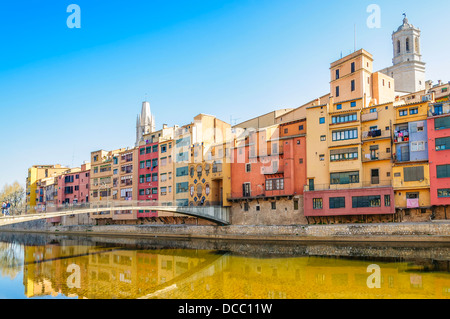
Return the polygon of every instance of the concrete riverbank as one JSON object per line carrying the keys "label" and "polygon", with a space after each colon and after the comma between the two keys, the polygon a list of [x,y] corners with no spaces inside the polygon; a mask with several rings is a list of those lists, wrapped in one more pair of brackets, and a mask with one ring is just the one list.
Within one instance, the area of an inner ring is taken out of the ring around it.
{"label": "concrete riverbank", "polygon": [[98,226],[87,225],[69,226],[49,226],[44,223],[35,222],[1,227],[0,231],[31,232],[92,235],[154,237],[171,238],[241,240],[264,241],[340,241],[363,242],[450,242],[450,221],[448,222],[406,223],[356,224],[317,225],[268,226],[264,225],[244,226],[235,225],[227,226],[162,225],[120,225]]}

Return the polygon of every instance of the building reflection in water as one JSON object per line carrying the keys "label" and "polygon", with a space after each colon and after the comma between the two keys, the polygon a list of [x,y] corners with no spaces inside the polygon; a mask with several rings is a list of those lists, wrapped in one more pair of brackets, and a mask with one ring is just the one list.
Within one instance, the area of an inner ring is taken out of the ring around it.
{"label": "building reflection in water", "polygon": [[[138,249],[82,245],[74,245],[66,246],[56,244],[43,246],[24,246],[23,282],[26,297],[49,296],[59,296],[94,299],[157,298],[173,299],[177,298],[190,299],[204,298],[225,299],[272,299],[285,298],[290,299],[341,298],[450,298],[450,276],[449,261],[398,261],[385,259],[371,260],[348,258],[301,256],[295,257],[257,258],[210,250],[184,249]],[[380,267],[380,288],[369,288],[367,282],[369,275],[368,266],[374,263]]]}

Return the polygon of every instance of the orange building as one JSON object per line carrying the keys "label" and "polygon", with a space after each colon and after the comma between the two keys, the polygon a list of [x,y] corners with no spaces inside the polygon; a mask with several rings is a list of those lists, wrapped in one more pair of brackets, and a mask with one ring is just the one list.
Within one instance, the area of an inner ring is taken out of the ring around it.
{"label": "orange building", "polygon": [[235,138],[234,145],[231,150],[231,193],[228,197],[232,204],[232,224],[286,224],[303,223],[303,190],[306,184],[306,119],[299,120],[278,124],[252,131],[246,130],[239,136]]}

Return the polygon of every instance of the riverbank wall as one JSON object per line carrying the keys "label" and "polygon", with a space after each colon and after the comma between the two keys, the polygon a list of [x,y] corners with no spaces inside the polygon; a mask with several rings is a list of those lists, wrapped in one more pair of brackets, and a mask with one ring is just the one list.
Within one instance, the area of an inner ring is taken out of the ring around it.
{"label": "riverbank wall", "polygon": [[112,225],[98,226],[88,225],[66,226],[51,226],[43,222],[35,222],[0,227],[0,231],[27,232],[41,232],[46,233],[96,235],[109,236],[128,236],[199,239],[247,240],[258,241],[340,241],[363,242],[450,242],[450,222],[402,223],[356,224],[322,225],[302,225],[278,226],[256,225],[208,226],[182,225]]}

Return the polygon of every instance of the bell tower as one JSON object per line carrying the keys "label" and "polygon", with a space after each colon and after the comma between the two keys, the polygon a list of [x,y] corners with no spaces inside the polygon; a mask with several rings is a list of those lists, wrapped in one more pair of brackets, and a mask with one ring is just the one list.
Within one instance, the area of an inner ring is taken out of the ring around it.
{"label": "bell tower", "polygon": [[382,70],[381,72],[395,79],[395,91],[401,93],[412,93],[426,89],[425,88],[425,64],[422,60],[420,42],[421,30],[410,24],[405,13],[404,15],[403,24],[392,34],[393,52],[393,66]]}

